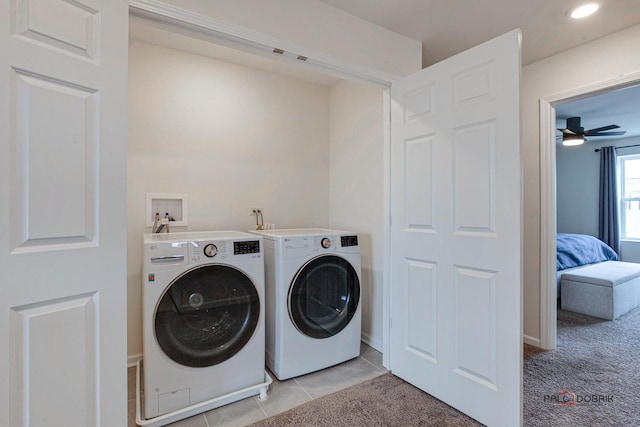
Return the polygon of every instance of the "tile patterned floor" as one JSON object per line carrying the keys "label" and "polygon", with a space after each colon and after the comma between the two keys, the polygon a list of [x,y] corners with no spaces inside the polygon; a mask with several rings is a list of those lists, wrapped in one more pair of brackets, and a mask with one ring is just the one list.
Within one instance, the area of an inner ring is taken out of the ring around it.
{"label": "tile patterned floor", "polygon": [[[326,395],[380,375],[386,371],[382,364],[382,353],[362,343],[360,356],[348,362],[316,372],[284,381],[278,381],[272,374],[273,382],[268,391],[267,400],[261,401],[255,396],[170,424],[171,427],[236,427],[244,426],[287,410],[322,396]],[[135,368],[129,368],[128,373],[129,386],[128,391],[129,427],[135,427]]]}

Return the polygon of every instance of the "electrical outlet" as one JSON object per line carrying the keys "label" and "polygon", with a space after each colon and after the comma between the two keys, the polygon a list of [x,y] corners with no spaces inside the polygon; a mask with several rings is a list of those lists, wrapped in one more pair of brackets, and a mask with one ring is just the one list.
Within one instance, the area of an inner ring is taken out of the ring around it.
{"label": "electrical outlet", "polygon": [[259,206],[250,206],[249,211],[249,215],[252,216],[256,216],[256,212],[258,211],[262,212],[263,210],[263,208]]}

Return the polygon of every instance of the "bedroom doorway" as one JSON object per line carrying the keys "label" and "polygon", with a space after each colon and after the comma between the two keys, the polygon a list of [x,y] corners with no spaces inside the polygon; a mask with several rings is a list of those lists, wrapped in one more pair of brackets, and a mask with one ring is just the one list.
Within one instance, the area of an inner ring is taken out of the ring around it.
{"label": "bedroom doorway", "polygon": [[556,265],[557,203],[556,185],[557,183],[556,164],[556,107],[566,103],[584,99],[640,84],[640,72],[616,78],[598,84],[569,91],[540,99],[540,127],[541,169],[540,173],[541,185],[541,216],[540,241],[541,245],[540,326],[540,347],[547,350],[555,349],[557,344],[557,288]]}

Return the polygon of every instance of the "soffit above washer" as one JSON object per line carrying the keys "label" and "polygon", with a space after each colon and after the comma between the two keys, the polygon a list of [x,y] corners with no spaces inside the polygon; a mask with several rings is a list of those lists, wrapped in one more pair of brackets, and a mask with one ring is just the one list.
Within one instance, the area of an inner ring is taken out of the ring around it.
{"label": "soffit above washer", "polygon": [[333,76],[319,72],[304,64],[284,60],[276,56],[272,57],[263,56],[220,45],[197,37],[195,33],[191,35],[181,33],[176,28],[172,30],[160,23],[152,22],[146,19],[130,15],[129,26],[129,38],[135,40],[183,51],[269,72],[282,75],[314,84],[329,87],[342,80]]}

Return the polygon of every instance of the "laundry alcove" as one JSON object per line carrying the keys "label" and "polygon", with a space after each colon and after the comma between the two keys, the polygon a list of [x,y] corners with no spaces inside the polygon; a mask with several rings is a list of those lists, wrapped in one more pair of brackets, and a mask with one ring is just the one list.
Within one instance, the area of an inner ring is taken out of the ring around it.
{"label": "laundry alcove", "polygon": [[175,231],[223,230],[228,229],[247,230],[255,224],[248,207],[261,206],[266,220],[278,227],[330,227],[357,231],[361,237],[363,285],[363,339],[382,351],[382,302],[384,150],[383,90],[380,86],[344,80],[314,71],[304,64],[291,64],[279,57],[264,58],[204,40],[184,31],[131,15],[129,54],[129,130],[127,207],[128,261],[128,349],[130,363],[142,356],[140,297],[142,252],[141,235],[149,230],[145,223],[145,193],[183,193],[189,196],[189,227],[176,227]]}

